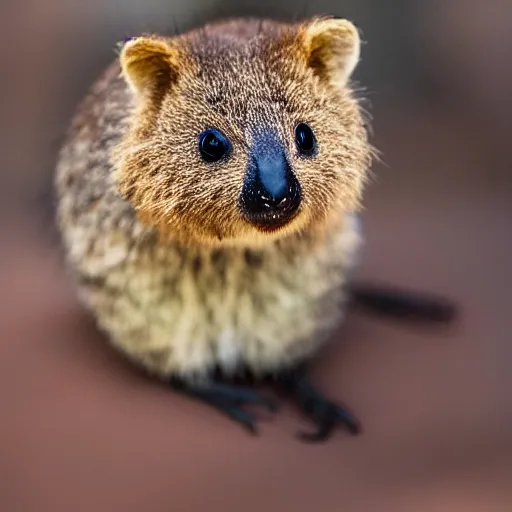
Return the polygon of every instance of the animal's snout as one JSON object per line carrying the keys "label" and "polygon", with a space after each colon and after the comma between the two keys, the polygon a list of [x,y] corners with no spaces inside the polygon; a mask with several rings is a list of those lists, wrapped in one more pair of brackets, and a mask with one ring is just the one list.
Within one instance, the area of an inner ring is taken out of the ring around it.
{"label": "animal's snout", "polygon": [[240,203],[243,215],[251,223],[263,228],[270,228],[282,226],[291,220],[298,211],[301,201],[301,188],[298,180],[290,166],[283,149],[273,135],[260,138],[253,149],[250,159],[240,198]]}

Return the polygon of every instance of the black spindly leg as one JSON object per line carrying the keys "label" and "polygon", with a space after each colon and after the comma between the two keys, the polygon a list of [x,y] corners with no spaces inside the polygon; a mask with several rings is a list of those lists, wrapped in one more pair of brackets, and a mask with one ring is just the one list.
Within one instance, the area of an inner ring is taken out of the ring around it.
{"label": "black spindly leg", "polygon": [[328,399],[312,384],[306,366],[301,366],[284,375],[282,382],[286,391],[295,399],[302,411],[314,421],[317,427],[316,432],[307,433],[303,432],[299,433],[298,437],[304,441],[309,442],[318,442],[327,440],[331,435],[333,430],[339,426],[343,426],[349,430],[352,434],[358,434],[360,431],[360,426],[358,420],[342,406]]}
{"label": "black spindly leg", "polygon": [[441,323],[447,324],[453,321],[457,315],[457,308],[455,304],[444,298],[416,292],[403,290],[390,286],[366,284],[359,282],[352,285],[350,291],[351,301],[354,306],[362,308],[387,316],[404,319]]}
{"label": "black spindly leg", "polygon": [[257,405],[262,406],[272,412],[276,410],[277,406],[274,401],[252,389],[213,382],[202,385],[189,384],[176,379],[171,383],[175,389],[189,396],[196,398],[209,405],[215,408],[243,426],[253,434],[257,434],[257,427],[253,416],[243,409],[243,405]]}

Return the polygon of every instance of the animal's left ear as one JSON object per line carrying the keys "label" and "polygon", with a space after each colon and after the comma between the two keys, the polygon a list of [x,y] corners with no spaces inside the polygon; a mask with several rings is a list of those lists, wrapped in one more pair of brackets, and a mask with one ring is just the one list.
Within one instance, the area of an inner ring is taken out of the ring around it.
{"label": "animal's left ear", "polygon": [[301,42],[307,59],[307,64],[321,80],[325,80],[335,86],[344,86],[350,78],[359,61],[361,43],[359,33],[353,23],[344,19],[322,18],[303,25],[300,35]]}

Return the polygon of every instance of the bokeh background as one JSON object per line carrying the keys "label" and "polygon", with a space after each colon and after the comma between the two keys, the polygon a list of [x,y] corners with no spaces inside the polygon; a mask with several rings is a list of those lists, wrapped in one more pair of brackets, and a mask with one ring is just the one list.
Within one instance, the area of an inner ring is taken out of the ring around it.
{"label": "bokeh background", "polygon": [[[0,5],[1,112],[0,225],[0,510],[7,512],[113,511],[248,511],[257,510],[334,511],[503,512],[512,510],[512,300],[512,143],[512,2],[504,0],[284,0],[216,1],[196,0],[26,0],[17,3],[5,0]],[[319,359],[315,374],[320,384],[355,409],[366,427],[363,437],[353,439],[341,435],[325,447],[305,447],[294,442],[293,433],[303,421],[291,407],[263,428],[261,440],[249,439],[228,421],[141,378],[115,357],[77,303],[64,272],[51,223],[51,182],[56,154],[73,110],[93,79],[114,56],[115,42],[143,31],[175,32],[227,15],[260,15],[291,19],[318,13],[348,17],[360,27],[365,43],[356,76],[371,103],[375,144],[382,153],[383,162],[375,165],[376,180],[368,191],[364,219],[368,237],[361,277],[453,297],[462,307],[461,319],[451,330],[422,329],[351,313],[328,352]]]}

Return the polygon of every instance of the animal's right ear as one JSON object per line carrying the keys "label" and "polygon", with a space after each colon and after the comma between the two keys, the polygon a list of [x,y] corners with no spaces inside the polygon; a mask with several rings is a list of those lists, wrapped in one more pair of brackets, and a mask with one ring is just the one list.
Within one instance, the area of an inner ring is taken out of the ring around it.
{"label": "animal's right ear", "polygon": [[150,37],[136,37],[127,41],[123,46],[119,56],[122,74],[127,82],[135,92],[146,97],[150,97],[164,90],[177,78],[179,67],[179,55],[175,48],[171,47],[168,42],[162,39]]}

